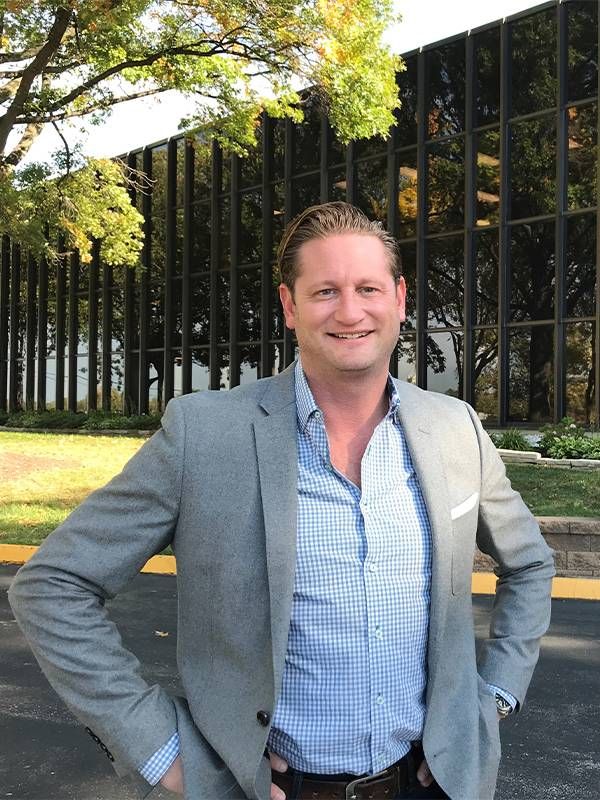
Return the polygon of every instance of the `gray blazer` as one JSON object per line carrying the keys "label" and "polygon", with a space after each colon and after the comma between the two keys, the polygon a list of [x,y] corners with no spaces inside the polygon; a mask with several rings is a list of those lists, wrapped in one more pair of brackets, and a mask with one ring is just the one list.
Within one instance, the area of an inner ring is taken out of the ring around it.
{"label": "gray blazer", "polygon": [[[293,367],[279,375],[223,393],[203,392],[171,400],[160,429],[107,486],[93,493],[49,538],[17,575],[9,592],[12,609],[49,681],[105,751],[119,775],[137,781],[143,795],[149,788],[136,769],[178,729],[180,733],[186,800],[268,799],[271,773],[263,753],[282,678],[293,593],[297,504],[296,414]],[[493,796],[501,754],[494,698],[486,691],[486,681],[507,689],[522,703],[538,656],[539,640],[548,627],[553,559],[530,512],[508,482],[502,462],[472,409],[461,401],[398,382],[401,419],[430,518],[434,545],[428,655],[427,711],[422,745],[434,776],[453,800],[484,800]],[[178,568],[178,662],[186,698],[174,698],[141,678],[139,662],[124,646],[103,605],[129,583],[148,558],[172,543]],[[490,634],[476,656],[471,601],[471,574],[475,543],[496,560],[499,579]]]}

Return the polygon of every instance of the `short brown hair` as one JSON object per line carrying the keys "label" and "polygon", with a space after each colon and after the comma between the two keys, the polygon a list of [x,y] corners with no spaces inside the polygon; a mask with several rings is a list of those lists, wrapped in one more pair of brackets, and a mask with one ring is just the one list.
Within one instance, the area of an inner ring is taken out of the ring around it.
{"label": "short brown hair", "polygon": [[401,257],[396,239],[385,230],[380,222],[370,220],[361,210],[346,202],[335,201],[309,207],[294,218],[285,229],[277,251],[277,264],[282,282],[292,291],[298,275],[298,255],[300,247],[306,242],[336,234],[351,233],[374,236],[381,241],[389,256],[390,273],[397,284],[402,274]]}

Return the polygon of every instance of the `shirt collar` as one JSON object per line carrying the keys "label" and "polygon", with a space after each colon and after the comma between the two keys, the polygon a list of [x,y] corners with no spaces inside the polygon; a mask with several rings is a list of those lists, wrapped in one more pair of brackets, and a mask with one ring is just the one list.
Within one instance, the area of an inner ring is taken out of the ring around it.
{"label": "shirt collar", "polygon": [[[311,417],[320,410],[315,400],[302,367],[300,357],[296,360],[295,371],[295,395],[298,421],[299,421],[301,431],[304,432]],[[399,396],[395,385],[391,375],[388,375],[387,385],[389,400],[389,409],[386,418],[392,418],[397,421],[397,410],[399,403]]]}

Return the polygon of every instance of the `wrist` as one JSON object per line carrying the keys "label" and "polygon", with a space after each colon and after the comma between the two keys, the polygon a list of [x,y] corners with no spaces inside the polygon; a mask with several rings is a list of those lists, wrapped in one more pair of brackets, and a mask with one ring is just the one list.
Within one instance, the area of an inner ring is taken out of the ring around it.
{"label": "wrist", "polygon": [[183,793],[183,773],[181,757],[178,755],[169,767],[160,780],[160,785],[167,790],[174,792]]}

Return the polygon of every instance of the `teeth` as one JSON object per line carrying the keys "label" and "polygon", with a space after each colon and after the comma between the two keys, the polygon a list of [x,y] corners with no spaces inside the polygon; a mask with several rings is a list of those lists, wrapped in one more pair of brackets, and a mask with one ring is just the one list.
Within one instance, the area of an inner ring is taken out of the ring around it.
{"label": "teeth", "polygon": [[332,334],[337,338],[348,339],[352,339],[361,338],[367,335],[367,333],[357,333],[353,334]]}

